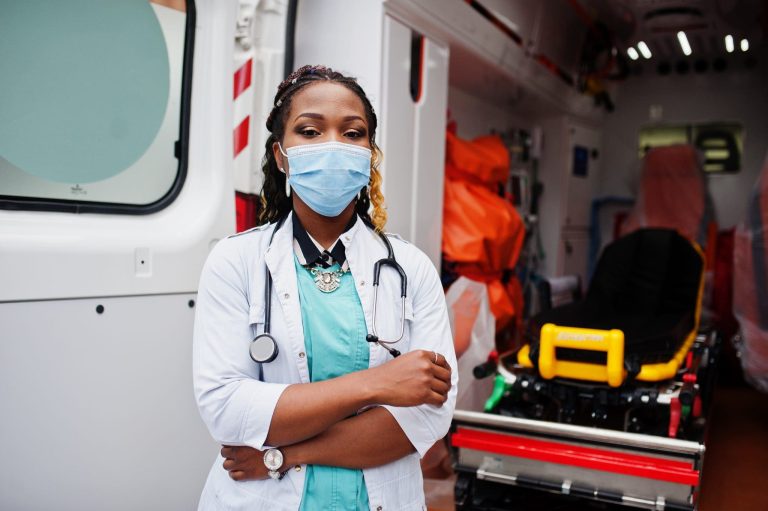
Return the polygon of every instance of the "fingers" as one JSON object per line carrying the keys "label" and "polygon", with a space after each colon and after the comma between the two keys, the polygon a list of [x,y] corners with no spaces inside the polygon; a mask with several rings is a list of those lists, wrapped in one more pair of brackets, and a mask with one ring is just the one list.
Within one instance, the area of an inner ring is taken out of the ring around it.
{"label": "fingers", "polygon": [[227,458],[234,459],[235,457],[235,448],[228,446],[224,445],[221,450],[220,453],[222,457]]}
{"label": "fingers", "polygon": [[431,357],[429,368],[433,376],[432,389],[436,392],[445,394],[451,389],[451,379],[452,371],[444,356],[436,352],[422,351],[421,354],[422,357]]}
{"label": "fingers", "polygon": [[241,447],[223,446],[221,450],[221,454],[225,459],[222,465],[232,479],[236,481],[240,481],[254,478],[253,469],[254,457],[261,455],[260,451],[249,447]]}
{"label": "fingers", "polygon": [[238,447],[224,445],[220,451],[221,456],[226,459],[230,459],[236,461],[247,461],[256,456],[262,456],[261,452],[251,447],[245,446],[236,446]]}
{"label": "fingers", "polygon": [[431,391],[426,401],[429,405],[430,404],[437,406],[442,406],[447,400],[447,394],[442,394],[437,392]]}
{"label": "fingers", "polygon": [[451,371],[440,366],[433,366],[431,369],[434,377],[442,381],[447,382],[451,382]]}
{"label": "fingers", "polygon": [[442,395],[447,396],[447,395],[451,388],[450,382],[446,382],[441,380],[433,379],[431,386],[432,391],[438,393]]}
{"label": "fingers", "polygon": [[434,364],[449,370],[447,371],[451,371],[451,368],[447,361],[446,357],[445,357],[441,354],[438,353],[437,360],[438,361]]}
{"label": "fingers", "polygon": [[434,351],[423,350],[419,350],[416,355],[421,358],[427,360],[434,365],[442,367],[446,369],[451,370],[450,366],[447,361],[445,356],[438,352]]}
{"label": "fingers", "polygon": [[234,470],[236,471],[231,471],[230,470],[229,475],[233,480],[238,481],[245,479],[245,472],[241,470]]}

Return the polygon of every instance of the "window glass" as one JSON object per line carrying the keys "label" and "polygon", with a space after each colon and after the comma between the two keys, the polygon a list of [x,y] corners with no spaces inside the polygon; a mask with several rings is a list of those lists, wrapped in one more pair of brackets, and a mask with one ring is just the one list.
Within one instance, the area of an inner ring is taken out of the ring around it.
{"label": "window glass", "polygon": [[688,142],[688,138],[685,126],[655,126],[653,127],[647,127],[642,129],[639,136],[639,153],[641,157],[651,148],[661,146],[680,144],[684,144]]}
{"label": "window glass", "polygon": [[33,199],[37,202],[114,204],[140,207],[156,203],[166,196],[183,174],[176,152],[180,135],[184,50],[187,18],[186,2],[175,0],[151,2],[144,0],[69,0],[65,1],[25,0],[0,2],[0,192],[0,199],[21,201]]}
{"label": "window glass", "polygon": [[719,123],[693,126],[691,136],[697,148],[701,150],[704,156],[704,170],[708,172],[736,172],[740,171],[741,156],[743,149],[743,138],[742,127],[737,124]]}
{"label": "window glass", "polygon": [[740,171],[741,156],[743,149],[743,127],[737,123],[720,123],[706,123],[665,126],[649,126],[641,129],[638,140],[638,150],[641,158],[650,148],[661,146],[677,144],[692,144],[702,153],[704,170],[711,173],[736,172]]}

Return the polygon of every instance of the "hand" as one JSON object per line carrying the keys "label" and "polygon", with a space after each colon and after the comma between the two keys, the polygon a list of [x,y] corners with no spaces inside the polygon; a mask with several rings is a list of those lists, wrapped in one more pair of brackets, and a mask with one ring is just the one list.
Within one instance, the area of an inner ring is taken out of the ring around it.
{"label": "hand", "polygon": [[447,399],[447,395],[451,388],[451,369],[444,356],[431,351],[417,350],[402,355],[380,366],[370,369],[371,374],[367,375],[378,403],[404,407],[415,406],[426,404],[441,406]]}
{"label": "hand", "polygon": [[224,469],[228,471],[231,478],[236,481],[255,480],[265,479],[269,477],[268,471],[264,463],[264,452],[250,447],[244,446],[235,447],[231,446],[222,446],[221,454],[225,459],[223,465]]}

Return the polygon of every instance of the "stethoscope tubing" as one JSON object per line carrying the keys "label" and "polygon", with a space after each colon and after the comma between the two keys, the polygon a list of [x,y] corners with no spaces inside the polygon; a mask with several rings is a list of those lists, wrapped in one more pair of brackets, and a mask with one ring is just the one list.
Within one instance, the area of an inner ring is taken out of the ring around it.
{"label": "stethoscope tubing", "polygon": [[[393,248],[385,233],[379,232],[379,236],[386,246],[387,252],[387,257],[374,262],[373,277],[373,287],[374,297],[371,328],[371,333],[366,336],[366,341],[378,344],[385,349],[394,357],[400,356],[400,352],[390,346],[402,340],[405,330],[405,306],[407,294],[407,276],[404,270],[396,260]],[[400,280],[401,302],[401,322],[399,336],[393,340],[383,340],[378,337],[376,326],[377,304],[381,270],[384,265],[392,268],[399,274]],[[252,342],[249,351],[251,358],[259,364],[268,363],[275,359],[278,353],[277,342],[271,334],[271,301],[273,282],[270,270],[265,264],[264,328],[262,333],[256,336]],[[258,339],[269,338],[273,344],[273,352],[266,358],[254,357],[253,343]],[[268,247],[270,247],[277,232],[282,226],[287,218],[286,214],[277,221],[269,239]],[[369,222],[365,222],[369,228],[375,229]]]}

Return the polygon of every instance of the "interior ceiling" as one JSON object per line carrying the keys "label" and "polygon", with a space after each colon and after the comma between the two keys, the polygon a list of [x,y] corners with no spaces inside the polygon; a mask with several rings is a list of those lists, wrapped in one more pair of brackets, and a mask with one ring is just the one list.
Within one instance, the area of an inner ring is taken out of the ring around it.
{"label": "interior ceiling", "polygon": [[763,51],[766,47],[766,33],[768,29],[768,0],[580,0],[583,6],[609,27],[624,47],[635,46],[638,41],[645,41],[649,46],[654,58],[667,59],[676,59],[684,57],[677,36],[677,31],[684,30],[693,50],[693,57],[712,57],[726,54],[724,37],[729,34],[733,35],[738,53],[741,38],[748,38],[751,51]]}

